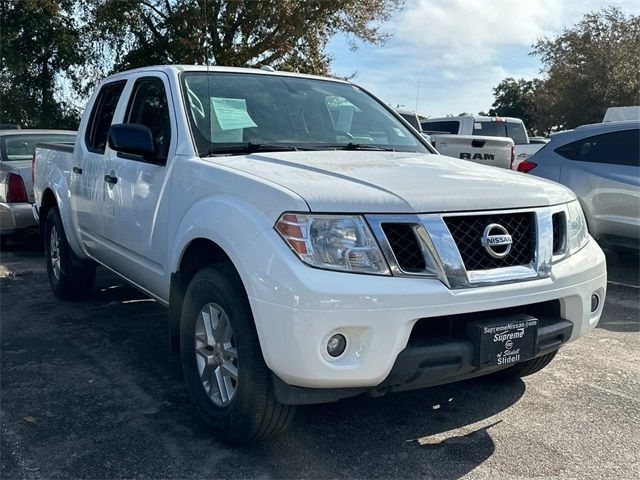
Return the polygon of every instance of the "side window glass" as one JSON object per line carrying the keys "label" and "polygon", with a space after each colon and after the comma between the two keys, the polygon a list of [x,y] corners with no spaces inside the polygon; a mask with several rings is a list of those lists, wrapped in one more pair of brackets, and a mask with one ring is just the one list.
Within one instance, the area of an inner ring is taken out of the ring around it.
{"label": "side window glass", "polygon": [[590,137],[583,139],[578,149],[577,160],[588,162],[610,164],[633,166],[640,166],[640,130],[629,129]]}
{"label": "side window glass", "polygon": [[516,145],[527,144],[527,139],[526,132],[523,125],[519,123],[507,122],[507,132],[509,137],[511,137]]}
{"label": "side window glass", "polygon": [[427,121],[425,122],[421,122],[422,130],[426,133],[439,133],[454,134],[458,134],[459,128],[459,121]]}
{"label": "side window glass", "polygon": [[107,143],[108,134],[117,105],[125,85],[127,81],[120,81],[104,85],[99,93],[93,108],[88,124],[85,140],[88,149],[93,152],[103,154]]}
{"label": "side window glass", "polygon": [[578,142],[573,142],[562,146],[555,149],[555,152],[565,158],[572,160],[577,160],[577,151],[582,141],[576,141]]}
{"label": "side window glass", "polygon": [[148,77],[137,80],[132,93],[126,118],[126,123],[140,124],[148,127],[151,131],[154,141],[156,152],[157,159],[167,159],[171,138],[171,129],[169,109],[164,85],[161,79],[156,77]]}

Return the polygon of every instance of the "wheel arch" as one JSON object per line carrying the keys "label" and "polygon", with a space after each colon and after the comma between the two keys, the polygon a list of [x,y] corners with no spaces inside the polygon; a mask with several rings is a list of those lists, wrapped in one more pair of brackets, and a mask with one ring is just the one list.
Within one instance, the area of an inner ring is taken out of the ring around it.
{"label": "wheel arch", "polygon": [[42,201],[40,207],[38,211],[39,219],[39,230],[40,238],[41,242],[44,242],[45,229],[46,225],[46,219],[49,211],[53,208],[58,208],[58,203],[57,198],[55,194],[51,188],[47,187],[42,194]]}
{"label": "wheel arch", "polygon": [[169,298],[169,328],[170,346],[172,353],[178,354],[180,350],[180,320],[186,291],[190,282],[197,272],[209,266],[221,263],[231,265],[238,276],[246,292],[246,288],[238,269],[229,255],[219,244],[210,239],[202,237],[198,237],[191,240],[185,247],[180,256],[176,270],[171,274]]}

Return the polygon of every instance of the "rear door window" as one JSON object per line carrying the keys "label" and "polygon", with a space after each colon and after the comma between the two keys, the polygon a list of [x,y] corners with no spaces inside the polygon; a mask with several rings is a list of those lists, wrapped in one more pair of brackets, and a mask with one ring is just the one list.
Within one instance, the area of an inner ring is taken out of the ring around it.
{"label": "rear door window", "polygon": [[507,122],[507,136],[513,139],[514,144],[518,145],[527,144],[527,136],[526,131],[523,124],[518,122]]}
{"label": "rear door window", "polygon": [[168,155],[171,138],[171,126],[169,109],[164,85],[162,80],[157,77],[144,77],[137,80],[134,86],[125,118],[127,123],[144,125],[150,129],[153,137],[156,151],[156,155],[158,159],[166,159]]}
{"label": "rear door window", "polygon": [[458,134],[460,121],[425,121],[421,122],[422,130],[426,133],[439,133],[454,134]]}
{"label": "rear door window", "polygon": [[568,144],[559,147],[554,150],[556,153],[565,158],[572,160],[577,160],[577,152],[580,141],[576,142],[572,142]]}
{"label": "rear door window", "polygon": [[589,137],[579,141],[577,149],[577,160],[586,162],[633,166],[640,166],[640,130],[628,129]]}
{"label": "rear door window", "polygon": [[102,87],[98,95],[89,119],[85,137],[85,140],[88,150],[95,153],[103,154],[106,147],[108,134],[117,105],[125,85],[127,81],[120,81],[107,84]]}

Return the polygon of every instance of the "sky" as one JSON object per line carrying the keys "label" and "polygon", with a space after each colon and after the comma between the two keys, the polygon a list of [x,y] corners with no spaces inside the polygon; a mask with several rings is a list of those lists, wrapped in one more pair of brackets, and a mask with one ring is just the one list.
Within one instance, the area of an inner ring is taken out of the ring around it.
{"label": "sky", "polygon": [[532,79],[540,76],[541,65],[537,57],[529,55],[532,45],[538,38],[555,36],[578,22],[585,13],[615,5],[628,14],[640,14],[640,0],[406,0],[405,7],[383,26],[383,31],[392,35],[384,46],[360,45],[354,53],[343,36],[334,37],[327,48],[334,57],[333,72],[344,77],[356,73],[352,81],[362,86],[393,106],[400,105],[426,116],[435,117],[465,112],[474,113],[488,110],[493,102],[492,89],[505,77]]}

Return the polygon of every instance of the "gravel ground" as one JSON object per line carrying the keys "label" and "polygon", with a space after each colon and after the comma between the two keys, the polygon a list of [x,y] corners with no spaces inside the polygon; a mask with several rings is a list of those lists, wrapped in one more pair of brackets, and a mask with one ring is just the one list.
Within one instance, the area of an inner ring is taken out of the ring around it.
{"label": "gravel ground", "polygon": [[168,353],[166,337],[166,311],[104,270],[100,271],[94,297],[81,303],[64,303],[51,295],[40,253],[33,243],[9,246],[0,256],[0,296],[1,478],[281,478],[285,477],[428,478],[640,478],[640,286],[637,255],[609,255],[610,284],[604,315],[596,331],[564,348],[548,368],[534,376],[504,384],[477,380],[377,398],[363,396],[325,405],[300,407],[291,428],[282,436],[260,445],[233,449],[216,442],[197,421],[183,385],[179,362]]}

